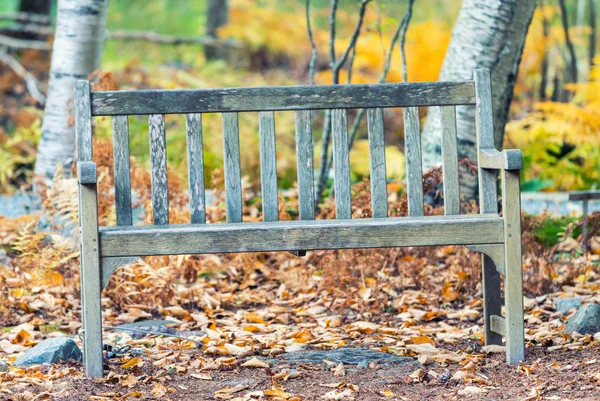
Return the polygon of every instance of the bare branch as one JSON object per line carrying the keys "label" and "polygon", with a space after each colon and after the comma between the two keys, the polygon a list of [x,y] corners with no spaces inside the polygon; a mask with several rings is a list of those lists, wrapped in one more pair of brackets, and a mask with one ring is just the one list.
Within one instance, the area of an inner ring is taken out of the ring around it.
{"label": "bare branch", "polygon": [[[115,31],[105,31],[105,39],[110,40],[119,40],[126,41],[137,40],[161,44],[172,45],[194,44],[201,45],[208,45],[235,48],[241,48],[241,43],[231,40],[222,40],[209,36],[196,37],[167,35],[159,34],[153,31],[139,31],[115,30]],[[46,41],[17,39],[9,36],[0,35],[0,46],[18,49],[32,49],[48,51],[52,49]],[[39,34],[40,36],[53,34],[53,30],[47,27],[36,27],[28,25],[20,28],[10,29],[14,32],[23,32]]]}
{"label": "bare branch", "polygon": [[18,39],[10,37],[11,36],[0,35],[0,45],[8,48],[19,49],[33,49],[38,50],[48,51],[52,48],[48,43],[44,41],[34,40]]}
{"label": "bare branch", "polygon": [[[409,0],[408,7],[402,20],[399,24],[392,38],[382,73],[379,77],[377,83],[383,83],[385,80],[391,66],[391,60],[394,48],[400,37],[405,35],[411,19],[412,11],[412,7],[415,0]],[[367,109],[360,109],[357,114],[349,133],[349,150],[351,150],[357,134],[361,122]],[[333,162],[333,155],[328,155],[326,171],[329,171]],[[403,76],[405,81],[407,80],[404,76],[406,73],[405,57],[403,54]],[[403,45],[400,45],[401,49],[403,53]]]}
{"label": "bare branch", "polygon": [[7,20],[20,22],[33,23],[45,25],[50,25],[53,21],[50,17],[42,14],[38,14],[23,12],[4,12],[0,14],[0,20]]}
{"label": "bare branch", "polygon": [[333,71],[336,62],[335,44],[336,30],[336,15],[338,4],[338,0],[331,0],[330,10],[329,17],[330,33],[329,38],[330,60],[330,66]]}
{"label": "bare branch", "polygon": [[309,81],[312,86],[316,83],[314,78],[315,74],[315,70],[318,54],[317,46],[316,46],[310,21],[310,0],[306,0],[306,18],[308,35],[312,50],[311,57],[309,64]]}
{"label": "bare branch", "polygon": [[338,85],[339,81],[339,72],[344,64],[345,64],[351,51],[355,47],[364,21],[364,17],[366,10],[367,5],[372,0],[362,0],[359,15],[359,19],[356,26],[351,38],[350,42],[341,57],[334,63],[332,67],[333,73],[333,83]]}
{"label": "bare branch", "polygon": [[218,45],[228,47],[238,48],[242,45],[237,41],[225,40],[225,41],[209,36],[194,37],[192,36],[179,36],[158,34],[158,33],[151,31],[138,31],[116,30],[114,31],[107,31],[105,34],[105,39],[120,40],[141,40],[156,43],[173,45],[188,44],[211,45]]}
{"label": "bare branch", "polygon": [[0,52],[0,61],[9,67],[18,75],[24,79],[26,84],[27,89],[31,96],[42,106],[45,104],[46,97],[38,88],[39,83],[37,79],[28,71],[13,57],[9,54],[5,52]]}
{"label": "bare branch", "polygon": [[380,0],[376,0],[375,5],[376,3],[377,21],[377,31],[384,58],[386,57],[386,50],[385,45],[383,40],[383,36],[381,19],[381,15]]}
{"label": "bare branch", "polygon": [[352,73],[353,71],[353,66],[356,54],[356,47],[354,47],[351,54],[350,59],[348,63],[347,72],[347,84],[351,84]]}
{"label": "bare branch", "polygon": [[408,0],[408,5],[401,24],[402,29],[401,30],[400,40],[400,44],[399,44],[402,57],[402,72],[403,82],[407,82],[407,72],[406,61],[405,44],[406,34],[412,15],[412,11],[413,5],[415,0]]}
{"label": "bare branch", "polygon": [[[349,44],[340,59],[336,60],[335,51],[335,23],[338,0],[331,0],[331,5],[329,17],[330,25],[330,36],[329,40],[330,50],[330,66],[332,70],[332,84],[339,84],[339,74],[341,69],[346,62],[351,51],[355,50],[356,45],[364,20],[367,5],[372,0],[361,0],[361,5],[358,22],[353,33]],[[326,185],[328,173],[331,165],[329,151],[331,128],[331,114],[329,109],[325,113],[325,117],[322,136],[322,143],[319,168],[317,182],[315,202],[317,207]],[[351,66],[348,74],[351,76]]]}

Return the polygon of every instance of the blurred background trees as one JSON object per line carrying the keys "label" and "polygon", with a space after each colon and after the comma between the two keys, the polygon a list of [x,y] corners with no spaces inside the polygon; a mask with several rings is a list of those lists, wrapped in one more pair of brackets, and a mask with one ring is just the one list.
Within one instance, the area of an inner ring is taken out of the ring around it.
{"label": "blurred background trees", "polygon": [[[407,81],[470,79],[474,67],[493,67],[498,143],[502,143],[502,128],[506,122],[504,145],[521,147],[525,152],[524,189],[551,191],[597,187],[600,180],[600,118],[596,96],[599,77],[596,65],[596,0],[561,1],[557,0],[466,0],[459,2],[416,0],[404,42]],[[105,88],[135,89],[150,88],[188,88],[308,84],[310,62],[315,49],[314,83],[377,83],[389,57],[390,62],[385,82],[403,81],[403,61],[399,44],[391,45],[408,7],[409,1],[375,0],[368,2],[359,34],[336,78],[330,67],[331,32],[330,25],[332,0],[310,0],[310,10],[314,49],[308,37],[304,0],[266,0],[259,3],[239,0],[219,1],[204,0],[181,2],[175,8],[170,1],[112,0],[108,9],[101,72],[94,75],[96,83]],[[29,186],[43,112],[43,98],[35,94],[35,89],[50,96],[46,108],[52,107],[53,86],[49,71],[50,49],[60,41],[58,2],[52,1],[50,25],[16,18],[13,13],[30,0],[7,0],[0,4],[0,46],[5,50],[0,67],[0,90],[2,94],[0,168],[11,173],[0,174],[0,191]],[[385,115],[390,191],[403,194],[403,131],[401,111],[391,109]],[[277,112],[278,151],[286,155],[278,167],[281,187],[290,188],[295,182],[294,128],[293,116]],[[336,10],[335,59],[339,59],[350,44],[359,17],[362,1],[339,0]],[[366,126],[358,111],[350,113],[350,125],[357,125],[351,159],[354,182],[368,177]],[[204,120],[207,144],[205,157],[207,177],[222,164],[220,117],[209,115]],[[186,177],[185,155],[178,149],[185,137],[185,123],[168,116],[168,158],[173,173]],[[146,165],[148,149],[147,122],[144,118],[130,117],[130,143],[138,164]],[[425,166],[436,164],[436,120],[423,109],[424,141],[429,153]],[[243,149],[258,149],[257,123],[254,115],[242,114],[240,126]],[[249,189],[259,191],[258,152],[246,152],[241,158]],[[324,154],[325,116],[315,115],[315,155]],[[467,125],[469,111],[460,124],[462,154],[468,156],[472,143],[472,126]],[[74,154],[66,150],[61,155],[39,156],[38,166],[51,166],[44,159],[68,165]],[[63,114],[64,138],[69,138],[69,104],[66,96],[54,108]],[[110,137],[110,121],[102,120],[94,127],[97,140]],[[86,76],[101,64],[90,65],[79,75]],[[328,195],[331,182],[327,173],[323,192]],[[38,168],[44,175],[52,174],[52,167]],[[47,152],[49,141],[45,139],[39,151]],[[72,139],[65,139],[65,147],[74,145]],[[484,22],[478,21],[479,14],[487,16]],[[101,23],[94,28],[98,37]],[[45,10],[41,1],[38,10]]]}

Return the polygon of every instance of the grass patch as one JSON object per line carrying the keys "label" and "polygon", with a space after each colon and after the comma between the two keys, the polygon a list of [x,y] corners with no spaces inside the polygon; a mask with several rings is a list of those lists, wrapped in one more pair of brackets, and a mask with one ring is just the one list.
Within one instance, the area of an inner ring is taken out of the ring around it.
{"label": "grass patch", "polygon": [[[568,225],[578,220],[578,217],[570,216],[564,216],[558,217],[548,216],[548,217],[533,227],[535,237],[539,243],[547,247],[552,247],[558,243],[565,233]],[[579,235],[581,230],[578,228],[571,233],[571,237],[575,238]]]}

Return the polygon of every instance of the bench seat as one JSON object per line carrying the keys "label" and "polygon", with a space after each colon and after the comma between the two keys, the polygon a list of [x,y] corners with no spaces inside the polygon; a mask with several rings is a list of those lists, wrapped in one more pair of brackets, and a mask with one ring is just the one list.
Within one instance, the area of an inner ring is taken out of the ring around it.
{"label": "bench seat", "polygon": [[379,219],[364,218],[349,220],[329,220],[212,224],[196,224],[156,226],[130,226],[100,227],[100,249],[103,257],[115,257],[161,255],[246,252],[341,249],[415,246],[499,244],[504,242],[503,218],[493,214],[480,214],[476,215],[407,217]]}

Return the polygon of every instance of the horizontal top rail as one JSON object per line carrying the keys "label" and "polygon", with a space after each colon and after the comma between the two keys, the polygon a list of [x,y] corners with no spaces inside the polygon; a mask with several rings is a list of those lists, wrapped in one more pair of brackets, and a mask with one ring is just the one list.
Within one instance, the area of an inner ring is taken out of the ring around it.
{"label": "horizontal top rail", "polygon": [[209,112],[235,112],[361,108],[460,105],[475,105],[475,90],[473,81],[456,82],[391,83],[383,84],[298,86],[168,90],[102,91],[91,92],[91,116],[198,113]]}

